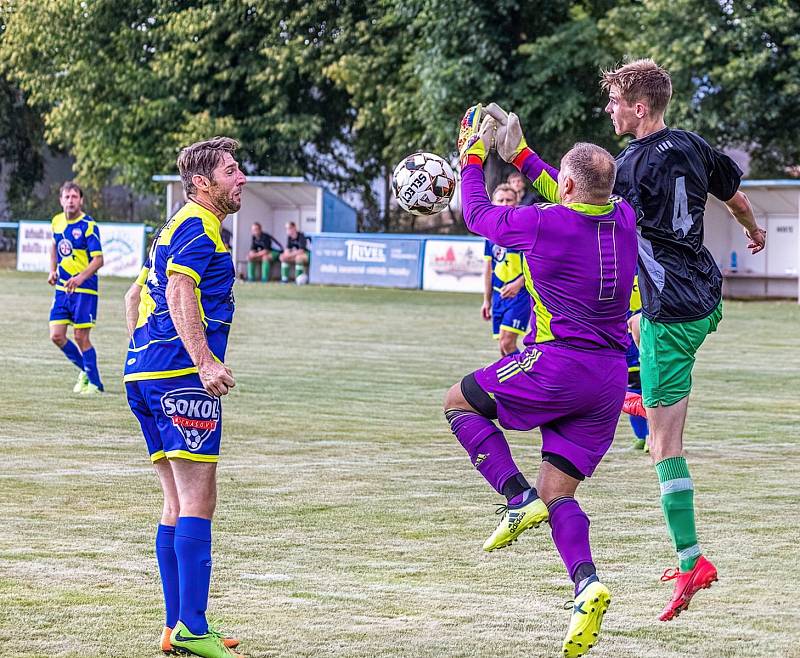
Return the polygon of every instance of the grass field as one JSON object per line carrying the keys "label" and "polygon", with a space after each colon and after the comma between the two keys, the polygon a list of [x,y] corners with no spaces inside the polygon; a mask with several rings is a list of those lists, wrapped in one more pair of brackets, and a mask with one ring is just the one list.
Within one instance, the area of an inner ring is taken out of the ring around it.
{"label": "grass field", "polygon": [[[486,555],[480,545],[494,527],[497,497],[473,469],[441,416],[442,393],[464,374],[496,357],[487,325],[480,320],[478,296],[404,291],[237,285],[237,315],[228,356],[238,385],[226,402],[210,611],[241,637],[247,655],[275,657],[557,657],[569,615],[561,605],[572,597],[570,585],[545,527],[527,532],[512,549]],[[661,515],[657,480],[645,456],[629,449],[632,433],[623,419],[612,451],[579,495],[591,518],[595,561],[614,598],[593,657],[726,657],[800,656],[800,627],[797,588],[798,557],[800,309],[796,303],[728,303],[721,331],[709,340],[698,360],[687,434],[688,459],[695,479],[701,544],[720,569],[720,583],[697,595],[691,609],[673,623],[655,621],[672,588],[658,579],[675,562]],[[152,544],[161,500],[135,421],[127,409],[120,376],[126,343],[121,301],[127,282],[103,280],[99,324],[94,334],[108,395],[80,400],[70,393],[76,372],[47,338],[50,293],[43,276],[0,271],[0,363],[5,380],[0,406],[0,656],[154,656],[163,612]],[[537,466],[538,433],[511,435],[518,460],[532,480]]]}

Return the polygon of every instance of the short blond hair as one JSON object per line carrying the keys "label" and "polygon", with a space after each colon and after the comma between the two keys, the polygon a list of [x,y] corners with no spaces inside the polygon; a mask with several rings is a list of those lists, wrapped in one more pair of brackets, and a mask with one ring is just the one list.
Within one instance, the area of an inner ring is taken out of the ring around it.
{"label": "short blond hair", "polygon": [[613,70],[603,70],[601,76],[601,87],[608,92],[612,86],[617,87],[623,99],[629,103],[634,103],[638,101],[645,101],[653,113],[661,114],[665,112],[672,95],[672,89],[671,78],[668,72],[649,58],[645,58],[632,61]]}
{"label": "short blond hair", "polygon": [[234,139],[227,137],[217,136],[211,139],[195,143],[182,149],[177,160],[177,164],[181,177],[184,190],[187,196],[196,193],[196,187],[192,181],[193,175],[201,175],[213,181],[213,171],[219,164],[226,152],[233,156],[239,147],[239,143]]}
{"label": "short blond hair", "polygon": [[499,183],[494,189],[492,193],[492,198],[493,200],[497,192],[508,192],[512,194],[516,197],[517,193],[511,185],[507,183]]}

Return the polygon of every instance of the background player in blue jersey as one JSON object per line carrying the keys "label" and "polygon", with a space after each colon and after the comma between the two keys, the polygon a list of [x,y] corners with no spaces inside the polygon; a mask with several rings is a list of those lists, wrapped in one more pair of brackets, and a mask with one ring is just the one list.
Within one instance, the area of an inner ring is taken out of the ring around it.
{"label": "background player in blue jersey", "polygon": [[166,652],[177,650],[209,658],[229,657],[239,640],[227,638],[209,626],[206,615],[211,572],[211,522],[216,504],[216,466],[219,456],[222,425],[221,398],[236,384],[230,369],[223,363],[234,310],[233,289],[235,274],[232,258],[221,237],[221,220],[241,207],[241,191],[247,181],[233,156],[238,145],[234,139],[219,137],[183,148],[177,162],[188,202],[164,225],[153,244],[145,267],[126,297],[126,313],[131,339],[123,374],[130,408],[139,422],[164,495],[163,511],[156,535],[156,552],[165,601],[166,619],[161,638],[161,649]]}
{"label": "background player in blue jersey", "polygon": [[[502,356],[519,352],[517,344],[518,336],[527,334],[530,316],[530,298],[525,288],[521,255],[518,251],[507,249],[488,240],[485,242],[484,299],[481,311],[484,320],[492,320],[494,338],[498,339],[499,348]],[[518,206],[518,193],[511,185],[504,183],[497,186],[492,195],[492,204],[502,206]]]}
{"label": "background player in blue jersey", "polygon": [[[639,321],[641,313],[641,296],[639,291],[638,274],[634,279],[634,285],[628,315],[628,322],[630,337],[630,343],[626,355],[628,370],[628,393],[641,397],[640,353],[638,348],[639,332]],[[649,429],[646,417],[635,415],[629,415],[629,420],[635,436],[634,443],[634,448],[648,452],[647,440]]]}
{"label": "background player in blue jersey", "polygon": [[[54,216],[51,223],[53,236],[48,283],[56,288],[50,314],[50,339],[80,371],[73,393],[94,394],[104,391],[98,370],[96,352],[90,341],[90,331],[96,324],[98,301],[98,282],[97,271],[103,266],[103,256],[98,227],[93,219],[82,212],[83,194],[81,188],[70,180],[62,185],[59,198],[63,211]],[[74,343],[67,338],[67,328],[69,324],[73,326]]]}

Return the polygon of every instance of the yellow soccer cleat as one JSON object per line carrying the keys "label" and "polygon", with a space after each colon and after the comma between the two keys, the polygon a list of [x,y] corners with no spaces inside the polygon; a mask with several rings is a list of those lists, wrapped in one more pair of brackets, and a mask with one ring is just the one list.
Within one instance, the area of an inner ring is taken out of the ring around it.
{"label": "yellow soccer cleat", "polygon": [[565,658],[578,658],[585,655],[597,642],[602,622],[611,601],[609,590],[595,578],[577,595],[572,605],[572,614],[568,630],[562,646],[562,653]]}
{"label": "yellow soccer cleat", "polygon": [[88,377],[84,371],[81,371],[78,376],[77,380],[73,388],[73,393],[77,394],[82,393],[85,388],[89,385]]}
{"label": "yellow soccer cleat", "polygon": [[542,523],[548,520],[549,514],[546,506],[538,496],[521,504],[513,506],[501,505],[496,512],[503,515],[496,529],[483,545],[483,550],[488,552],[508,546],[517,539],[521,533],[531,527],[537,527]]}

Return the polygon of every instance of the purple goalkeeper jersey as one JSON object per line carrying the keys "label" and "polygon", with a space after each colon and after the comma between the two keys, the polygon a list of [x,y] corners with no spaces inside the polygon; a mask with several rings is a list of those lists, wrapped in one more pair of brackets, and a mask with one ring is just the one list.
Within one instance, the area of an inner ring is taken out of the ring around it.
{"label": "purple goalkeeper jersey", "polygon": [[[620,197],[611,197],[607,205],[543,203],[525,207],[494,206],[486,193],[483,169],[475,163],[462,168],[461,190],[463,215],[468,229],[502,246],[522,252],[526,285],[531,297],[531,332],[523,339],[526,345],[550,342],[587,349],[612,349],[625,353],[629,343],[626,320],[630,302],[637,260],[637,239],[635,214],[631,206]],[[524,160],[521,169],[541,194],[553,202],[557,200],[557,171],[542,161],[534,152]]]}

